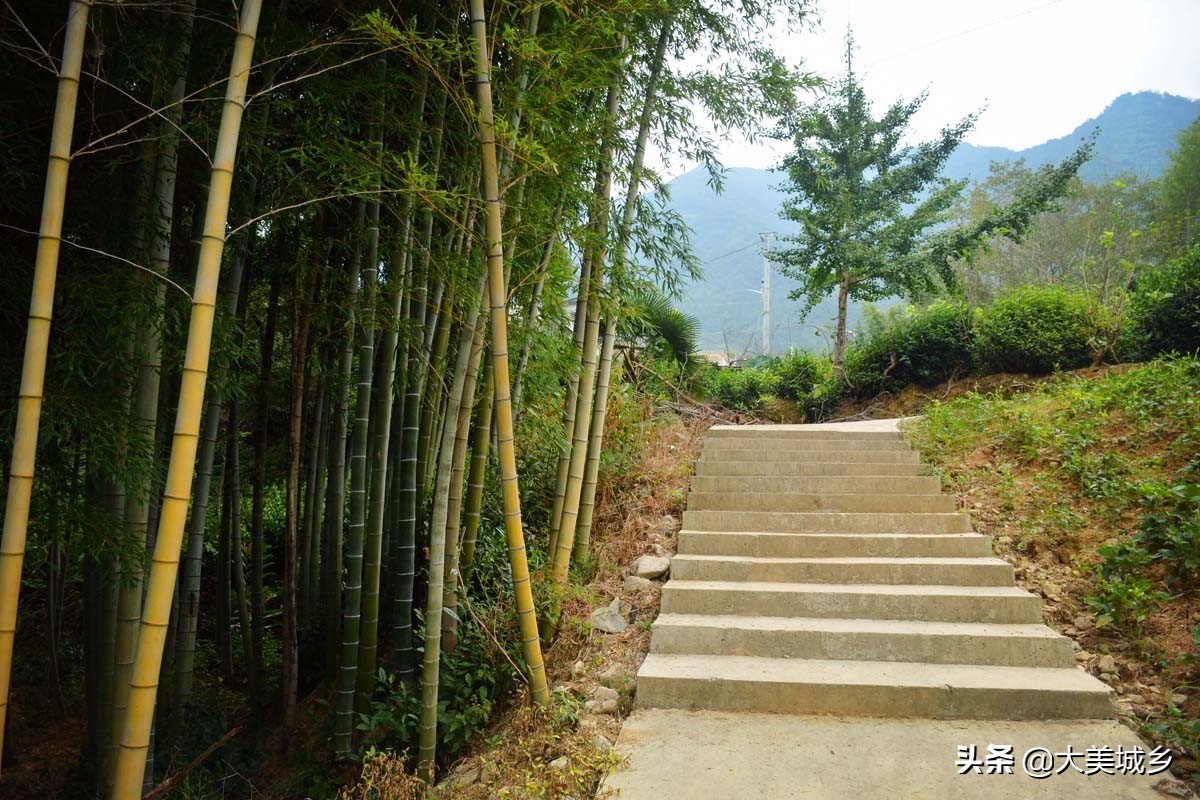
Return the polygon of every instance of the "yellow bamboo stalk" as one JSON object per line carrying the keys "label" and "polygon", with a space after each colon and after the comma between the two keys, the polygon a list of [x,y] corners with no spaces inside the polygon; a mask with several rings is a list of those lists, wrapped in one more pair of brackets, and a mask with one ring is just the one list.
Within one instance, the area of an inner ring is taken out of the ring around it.
{"label": "yellow bamboo stalk", "polygon": [[2,764],[4,733],[8,703],[19,594],[35,468],[36,452],[56,279],[73,130],[87,21],[94,0],[72,0],[69,10],[58,84],[33,281],[18,405],[3,531],[0,541],[0,760]]}
{"label": "yellow bamboo stalk", "polygon": [[484,199],[486,208],[488,287],[491,308],[492,358],[494,377],[495,411],[505,524],[513,586],[524,658],[529,671],[530,691],[536,704],[545,705],[550,699],[530,581],[521,515],[515,452],[509,370],[507,326],[507,288],[504,282],[504,265],[502,223],[494,116],[490,78],[490,65],[483,0],[470,0],[470,22],[475,51],[475,78],[478,113],[478,132],[482,153]]}
{"label": "yellow bamboo stalk", "polygon": [[156,544],[149,575],[126,714],[115,771],[112,800],[136,800],[140,798],[154,712],[160,669],[189,503],[204,399],[220,266],[224,243],[235,157],[262,0],[245,0],[242,8],[213,161],[202,242],[198,262],[176,420]]}

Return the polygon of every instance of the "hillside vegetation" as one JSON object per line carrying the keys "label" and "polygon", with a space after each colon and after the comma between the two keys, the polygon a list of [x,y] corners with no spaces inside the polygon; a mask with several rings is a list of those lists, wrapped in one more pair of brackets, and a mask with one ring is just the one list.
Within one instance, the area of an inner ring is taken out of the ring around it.
{"label": "hillside vegetation", "polygon": [[911,440],[971,515],[979,532],[993,535],[998,553],[1016,565],[1020,584],[1045,598],[1047,617],[1078,643],[1077,660],[1118,690],[1120,707],[1150,736],[1177,749],[1183,772],[1193,771],[1200,741],[1200,696],[1195,693],[1200,677],[1200,461],[1200,360],[1190,357],[1113,368],[1091,379],[1066,374],[1014,395],[970,393],[945,403],[933,402],[907,430]]}

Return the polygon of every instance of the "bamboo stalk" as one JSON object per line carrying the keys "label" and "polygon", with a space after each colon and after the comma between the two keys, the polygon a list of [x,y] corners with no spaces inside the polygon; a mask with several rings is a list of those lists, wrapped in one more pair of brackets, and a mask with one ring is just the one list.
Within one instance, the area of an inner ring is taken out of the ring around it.
{"label": "bamboo stalk", "polygon": [[[572,434],[572,447],[559,527],[554,540],[552,577],[556,587],[564,587],[567,579],[577,526],[592,416],[598,355],[600,295],[603,284],[616,131],[623,76],[618,71],[608,89],[606,127],[597,174],[595,200],[591,215],[595,228],[592,256],[591,300],[588,304],[583,346],[582,364],[576,394],[577,399]],[[552,596],[549,616],[546,621],[547,639],[553,636],[561,609],[561,590]],[[625,49],[626,41],[623,35],[620,50]]]}
{"label": "bamboo stalk", "polygon": [[[643,104],[635,147],[613,261],[613,270],[619,280],[623,276],[636,210],[650,129],[653,119],[658,86],[660,82],[667,48],[671,37],[674,21],[673,15],[664,22],[658,39],[649,77],[644,90]],[[593,416],[581,498],[576,541],[573,548],[572,559],[578,562],[586,556],[590,542],[600,458],[602,448],[617,318],[611,314],[607,319],[600,362],[600,371],[593,408]]]}
{"label": "bamboo stalk", "polygon": [[61,236],[63,212],[71,153],[71,143],[88,15],[94,0],[72,0],[69,10],[59,78],[39,234],[13,445],[3,532],[0,542],[0,760],[2,758],[21,576],[35,468],[36,451]]}
{"label": "bamboo stalk", "polygon": [[[419,716],[419,742],[418,775],[429,784],[433,783],[437,740],[437,715],[441,645],[441,623],[445,582],[445,565],[449,496],[452,477],[452,464],[457,433],[456,426],[447,422],[440,439],[436,484],[430,534],[430,554],[425,622],[421,710]],[[484,283],[481,277],[470,299],[470,310],[460,335],[445,416],[447,420],[457,420],[465,386]]]}
{"label": "bamboo stalk", "polygon": [[550,699],[530,581],[521,517],[509,378],[507,323],[507,288],[504,284],[502,217],[499,194],[495,130],[490,77],[490,65],[483,0],[470,0],[470,23],[475,52],[475,78],[478,112],[478,135],[482,152],[487,244],[488,282],[491,310],[492,352],[495,392],[495,410],[505,523],[514,596],[526,666],[530,674],[530,691],[536,704],[545,705]]}
{"label": "bamboo stalk", "polygon": [[130,691],[129,705],[115,771],[112,800],[135,800],[140,797],[168,619],[178,571],[180,548],[186,521],[204,397],[219,271],[224,242],[236,150],[262,0],[245,0],[239,24],[213,163],[204,234],[199,260],[173,441],[155,551],[150,572]]}

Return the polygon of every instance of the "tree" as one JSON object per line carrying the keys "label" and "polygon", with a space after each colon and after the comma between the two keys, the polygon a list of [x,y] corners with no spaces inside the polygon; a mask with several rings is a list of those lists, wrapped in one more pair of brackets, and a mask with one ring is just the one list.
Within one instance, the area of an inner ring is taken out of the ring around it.
{"label": "tree", "polygon": [[1163,222],[1170,226],[1169,234],[1179,251],[1183,251],[1195,239],[1200,209],[1200,152],[1200,119],[1178,133],[1178,149],[1172,154],[1170,162],[1160,180],[1160,200]]}
{"label": "tree", "polygon": [[936,232],[967,183],[938,177],[948,157],[974,126],[978,112],[944,128],[934,140],[916,145],[902,145],[911,120],[927,98],[925,92],[908,101],[895,101],[878,120],[854,72],[852,37],[847,35],[846,72],[828,95],[784,122],[775,136],[792,139],[795,148],[776,169],[788,175],[781,217],[800,224],[800,233],[782,239],[793,246],[781,248],[771,256],[783,273],[801,282],[790,296],[806,300],[805,315],[828,294],[837,291],[838,311],[833,363],[839,374],[845,359],[847,302],[851,299],[872,302],[899,295],[918,298],[954,281],[951,259],[968,254],[996,233],[1018,240],[1034,215],[1050,207],[1091,151],[1090,141],[1059,166],[1045,168],[1012,202],[963,227]]}

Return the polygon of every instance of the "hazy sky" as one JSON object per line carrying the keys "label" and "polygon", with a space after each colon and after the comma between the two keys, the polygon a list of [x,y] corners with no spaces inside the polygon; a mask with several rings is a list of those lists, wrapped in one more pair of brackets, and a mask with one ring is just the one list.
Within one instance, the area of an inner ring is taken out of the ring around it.
{"label": "hazy sky", "polygon": [[[829,77],[841,73],[847,21],[853,26],[857,51],[854,62],[878,114],[887,102],[929,89],[929,98],[913,123],[918,139],[929,139],[944,125],[986,105],[986,110],[967,142],[1021,149],[1068,133],[1085,120],[1100,113],[1114,98],[1125,92],[1151,90],[1200,98],[1200,0],[818,0],[821,22],[817,31],[791,35],[781,32],[776,47],[793,63],[802,60],[810,70]],[[737,139],[723,145],[722,159],[726,166],[764,167],[774,163],[781,144],[751,145]],[[692,165],[672,163],[666,174],[677,175]]]}

